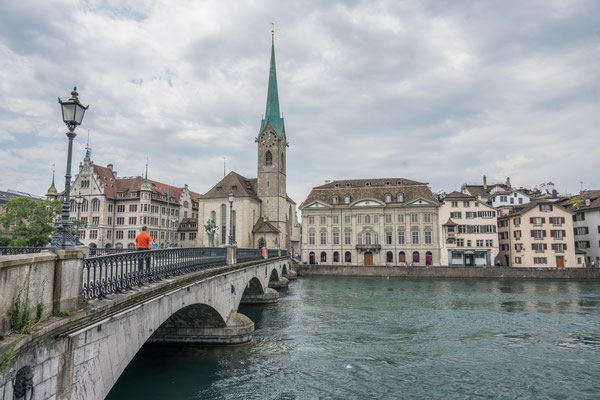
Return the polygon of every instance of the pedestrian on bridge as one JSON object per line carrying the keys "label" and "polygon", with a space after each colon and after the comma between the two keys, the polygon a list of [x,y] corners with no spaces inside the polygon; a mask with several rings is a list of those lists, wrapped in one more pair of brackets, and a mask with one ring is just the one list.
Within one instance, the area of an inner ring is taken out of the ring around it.
{"label": "pedestrian on bridge", "polygon": [[[147,251],[151,249],[151,244],[152,240],[151,236],[147,232],[147,226],[143,226],[142,231],[135,239],[137,251]],[[144,258],[140,257],[138,266],[140,271],[144,270],[143,269],[143,259]],[[150,267],[150,257],[143,257],[146,258],[147,269],[151,268]]]}

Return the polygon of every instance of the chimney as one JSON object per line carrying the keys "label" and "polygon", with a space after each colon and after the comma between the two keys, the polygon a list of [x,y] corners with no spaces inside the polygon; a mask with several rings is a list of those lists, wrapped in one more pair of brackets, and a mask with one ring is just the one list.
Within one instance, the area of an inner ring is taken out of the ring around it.
{"label": "chimney", "polygon": [[325,180],[325,184],[327,184],[331,182],[330,180]]}
{"label": "chimney", "polygon": [[511,188],[510,177],[507,177],[506,182],[506,184],[507,188]]}
{"label": "chimney", "polygon": [[487,190],[487,180],[486,175],[483,175],[483,186],[484,190]]}
{"label": "chimney", "polygon": [[113,164],[109,164],[108,163],[107,167],[112,173],[113,168]]}
{"label": "chimney", "polygon": [[588,206],[591,204],[591,200],[590,198],[586,198],[585,201],[585,205]]}
{"label": "chimney", "polygon": [[112,171],[113,175],[116,180],[117,177],[117,171]]}
{"label": "chimney", "polygon": [[186,184],[184,184],[185,189],[188,189],[188,185]]}

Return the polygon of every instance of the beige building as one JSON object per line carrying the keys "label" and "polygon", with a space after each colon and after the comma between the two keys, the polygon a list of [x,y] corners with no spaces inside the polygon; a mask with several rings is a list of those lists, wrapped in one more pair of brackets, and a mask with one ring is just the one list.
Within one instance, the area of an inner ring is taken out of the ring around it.
{"label": "beige building", "polygon": [[440,205],[427,184],[401,178],[344,180],[330,182],[313,188],[307,198],[301,205],[303,226],[302,233],[302,262],[312,264],[379,265],[440,265],[440,251],[438,209]]}
{"label": "beige building", "polygon": [[488,266],[495,265],[499,247],[497,229],[497,214],[495,209],[473,196],[457,192],[452,192],[445,197],[439,209],[440,232],[441,254],[440,259],[442,265],[457,266]]}
{"label": "beige building", "polygon": [[515,207],[512,213],[498,218],[498,226],[500,247],[499,252],[499,258],[503,265],[515,267],[583,267],[583,256],[576,254],[573,232],[573,217],[574,213],[555,203],[545,200],[537,200],[520,207]]}
{"label": "beige building", "polygon": [[[198,200],[202,195],[190,191],[186,185],[182,188],[176,187],[142,177],[118,177],[111,163],[105,167],[93,164],[89,149],[71,185],[70,200],[70,217],[73,222],[77,219],[78,212],[75,198],[80,194],[84,199],[79,210],[80,218],[87,226],[80,229],[80,240],[84,245],[101,248],[126,248],[135,249],[135,238],[145,224],[148,228],[148,232],[159,244],[160,249],[170,245],[181,247],[177,230],[181,221],[190,218],[197,221],[198,215]],[[63,194],[57,194],[52,185],[46,197],[62,200]]]}
{"label": "beige building", "polygon": [[[198,245],[207,246],[209,242],[204,226],[211,219],[217,227],[215,246],[228,245],[230,232],[239,248],[254,248],[266,246],[272,249],[279,248],[288,250],[293,254],[300,252],[300,227],[297,220],[296,203],[287,196],[286,187],[287,176],[286,161],[288,144],[283,119],[280,115],[275,63],[274,42],[272,45],[266,111],[260,127],[258,136],[255,140],[257,144],[257,178],[247,178],[235,172],[231,172],[205,194],[199,201],[199,214]],[[235,196],[231,207],[228,198],[230,192]]]}

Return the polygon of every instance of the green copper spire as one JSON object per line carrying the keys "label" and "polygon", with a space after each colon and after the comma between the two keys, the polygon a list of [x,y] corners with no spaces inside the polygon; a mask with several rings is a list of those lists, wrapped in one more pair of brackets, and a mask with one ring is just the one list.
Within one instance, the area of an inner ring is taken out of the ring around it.
{"label": "green copper spire", "polygon": [[145,180],[143,184],[141,185],[140,190],[141,191],[147,191],[151,192],[152,190],[152,188],[148,181],[148,163],[146,163],[146,169]]}
{"label": "green copper spire", "polygon": [[51,187],[49,188],[47,193],[46,196],[48,197],[53,196],[57,196],[58,194],[57,190],[55,187],[54,179],[55,177],[55,173],[54,164],[53,166],[53,175]]}
{"label": "green copper spire", "polygon": [[285,124],[281,117],[279,105],[276,70],[274,43],[274,32],[272,35],[272,44],[270,65],[267,100],[265,116],[261,124],[260,132],[261,134],[269,121],[271,126],[280,138]]}

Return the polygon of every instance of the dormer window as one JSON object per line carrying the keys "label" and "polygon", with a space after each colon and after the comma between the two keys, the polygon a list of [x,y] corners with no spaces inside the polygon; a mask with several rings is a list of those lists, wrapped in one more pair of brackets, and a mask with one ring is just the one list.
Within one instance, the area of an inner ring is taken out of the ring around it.
{"label": "dormer window", "polygon": [[403,193],[399,192],[398,194],[397,192],[397,202],[403,202],[404,198],[403,200]]}
{"label": "dormer window", "polygon": [[392,195],[388,193],[389,194],[385,194],[385,202],[387,203],[391,203],[392,199]]}
{"label": "dormer window", "polygon": [[351,187],[351,183],[346,183],[346,187]]}
{"label": "dormer window", "polygon": [[340,184],[339,183],[335,183],[335,187],[340,187]]}
{"label": "dormer window", "polygon": [[400,181],[397,181],[398,186],[399,185],[402,185],[402,181],[398,180]]}
{"label": "dormer window", "polygon": [[390,185],[390,181],[386,181],[385,183],[386,185]]}
{"label": "dormer window", "polygon": [[334,204],[338,204],[339,200],[339,197],[337,195],[333,195],[335,196],[332,196],[332,203]]}
{"label": "dormer window", "polygon": [[344,202],[345,204],[349,204],[350,202],[350,197],[351,196],[348,195],[344,196]]}
{"label": "dormer window", "polygon": [[365,181],[365,186],[371,186],[371,182],[367,181],[366,183]]}

